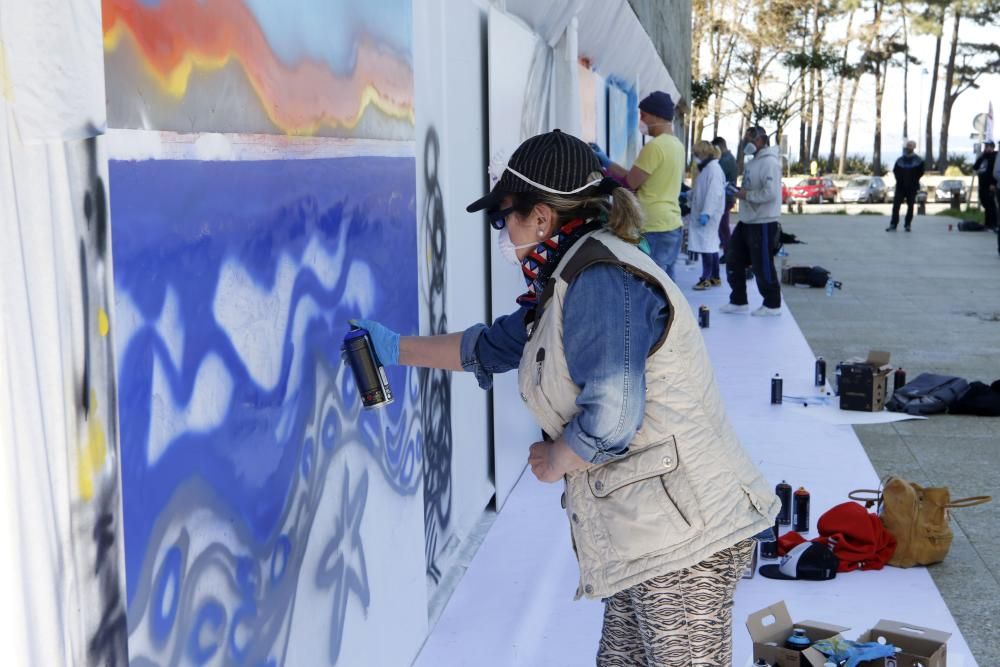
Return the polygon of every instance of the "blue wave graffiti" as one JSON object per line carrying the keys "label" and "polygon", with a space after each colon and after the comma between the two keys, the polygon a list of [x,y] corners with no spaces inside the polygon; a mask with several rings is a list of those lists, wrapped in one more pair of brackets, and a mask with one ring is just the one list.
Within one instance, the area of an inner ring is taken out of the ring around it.
{"label": "blue wave graffiti", "polygon": [[[222,650],[237,664],[279,663],[305,544],[322,492],[322,477],[336,448],[354,443],[368,451],[395,492],[411,496],[419,487],[422,442],[415,407],[415,378],[398,368],[389,371],[401,399],[384,411],[384,420],[360,411],[350,376],[340,367],[339,348],[348,317],[357,316],[358,303],[369,303],[388,326],[414,334],[418,328],[414,159],[354,157],[317,160],[241,162],[150,161],[110,163],[115,282],[119,305],[119,380],[127,586],[130,629],[148,623],[151,640],[169,663],[184,659],[201,665]],[[282,312],[273,313],[274,326],[284,327],[276,384],[263,387],[253,376],[252,365],[215,314],[223,270],[236,268],[264,294],[277,289],[281,261],[298,262],[289,294],[277,294]],[[337,662],[347,593],[353,592],[367,608],[369,596],[360,536],[355,532],[367,495],[368,473],[346,474],[340,532],[330,540],[325,567],[310,576],[333,588],[330,663]],[[227,405],[217,406],[223,418],[208,428],[181,430],[153,462],[148,455],[155,401],[169,401],[180,409],[192,402],[198,371],[209,357],[220,360],[232,388]],[[219,543],[195,550],[183,516],[203,507],[231,522],[240,553]],[[159,320],[170,291],[176,295],[182,355],[176,364]],[[323,281],[304,253],[312,246],[342,264],[332,283]],[[228,599],[199,594],[195,580],[221,575]],[[153,395],[153,372],[161,372],[170,396]],[[358,284],[348,269],[363,263],[371,284]],[[139,313],[133,322],[121,316],[125,298]],[[295,317],[309,318],[296,338]],[[347,559],[340,542],[355,556]]]}

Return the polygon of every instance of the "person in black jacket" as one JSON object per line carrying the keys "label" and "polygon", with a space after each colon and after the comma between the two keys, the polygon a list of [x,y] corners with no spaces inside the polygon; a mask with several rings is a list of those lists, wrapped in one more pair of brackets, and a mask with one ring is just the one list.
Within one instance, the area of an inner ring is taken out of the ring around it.
{"label": "person in black jacket", "polygon": [[901,204],[905,200],[907,204],[907,209],[904,226],[905,231],[909,232],[911,228],[916,197],[920,187],[920,180],[924,173],[924,159],[915,154],[916,142],[909,139],[904,146],[904,153],[896,162],[893,169],[896,181],[890,224],[886,231],[893,232],[897,229]]}
{"label": "person in black jacket", "polygon": [[984,222],[986,227],[990,229],[997,229],[997,214],[996,183],[994,175],[994,169],[997,156],[995,149],[995,144],[991,139],[983,143],[983,151],[975,162],[973,168],[978,177],[978,189],[979,199],[984,211]]}
{"label": "person in black jacket", "polygon": [[[717,136],[710,142],[720,150],[719,164],[725,176],[727,184],[735,187],[737,183],[737,164],[732,152],[728,150],[727,143],[724,138]],[[720,222],[719,235],[723,257],[727,252],[731,235],[730,222],[730,212],[737,198],[727,192],[725,212]]]}

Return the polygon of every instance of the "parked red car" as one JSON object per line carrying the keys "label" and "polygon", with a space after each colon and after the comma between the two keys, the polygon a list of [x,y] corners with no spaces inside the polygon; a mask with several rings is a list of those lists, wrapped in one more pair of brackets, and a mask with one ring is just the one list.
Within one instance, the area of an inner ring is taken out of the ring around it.
{"label": "parked red car", "polygon": [[808,178],[802,180],[791,189],[791,196],[797,200],[801,200],[811,203],[821,203],[823,200],[831,203],[836,202],[839,191],[830,178]]}

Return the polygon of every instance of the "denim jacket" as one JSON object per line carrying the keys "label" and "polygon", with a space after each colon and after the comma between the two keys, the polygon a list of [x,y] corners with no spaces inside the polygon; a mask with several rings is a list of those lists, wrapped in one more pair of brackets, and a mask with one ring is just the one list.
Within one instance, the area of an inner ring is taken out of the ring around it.
{"label": "denim jacket", "polygon": [[[566,442],[583,460],[598,463],[623,454],[642,423],[645,403],[645,359],[663,333],[670,312],[665,296],[642,279],[614,265],[598,264],[580,272],[569,288],[565,299],[563,344],[573,382],[582,389],[577,401],[579,410],[562,434]],[[487,390],[492,384],[492,374],[517,369],[528,337],[524,322],[525,307],[499,318],[490,327],[480,324],[465,330],[461,345],[461,359],[464,370],[474,372],[481,387]]]}

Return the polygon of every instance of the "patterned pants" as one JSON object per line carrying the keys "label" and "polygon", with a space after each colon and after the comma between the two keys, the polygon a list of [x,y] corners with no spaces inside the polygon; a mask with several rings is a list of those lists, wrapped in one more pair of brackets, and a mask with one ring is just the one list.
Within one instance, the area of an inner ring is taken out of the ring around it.
{"label": "patterned pants", "polygon": [[645,581],[618,593],[606,601],[602,635],[596,662],[598,667],[730,667],[732,660],[732,609],[735,587],[751,557],[757,542],[749,539],[716,553],[697,565]]}

